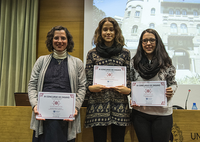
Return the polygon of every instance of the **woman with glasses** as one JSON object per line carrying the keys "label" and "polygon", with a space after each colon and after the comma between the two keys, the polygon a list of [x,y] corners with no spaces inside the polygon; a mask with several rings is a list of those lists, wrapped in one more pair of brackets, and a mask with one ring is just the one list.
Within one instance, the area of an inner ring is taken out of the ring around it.
{"label": "woman with glasses", "polygon": [[[172,64],[172,60],[171,59],[166,51],[165,47],[159,35],[155,30],[151,29],[147,29],[142,32],[137,50],[136,55],[132,58],[130,68],[131,68],[131,72],[130,76],[132,81],[166,81],[167,86],[166,91],[167,102],[167,106],[140,106],[136,104],[131,106],[133,107],[132,112],[132,120],[139,142],[169,142],[173,122],[172,117],[173,110],[172,107],[172,98],[177,87],[177,84],[175,80],[175,72],[176,72],[175,68]],[[139,95],[144,95],[142,94],[136,94]]]}

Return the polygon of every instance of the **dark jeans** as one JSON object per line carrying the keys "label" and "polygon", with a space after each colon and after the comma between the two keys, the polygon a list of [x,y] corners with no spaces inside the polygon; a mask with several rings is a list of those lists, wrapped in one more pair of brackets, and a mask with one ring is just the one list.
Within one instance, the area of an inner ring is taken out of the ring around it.
{"label": "dark jeans", "polygon": [[[111,127],[111,136],[112,142],[124,142],[125,131],[126,127],[124,126],[119,126],[112,124]],[[94,142],[106,142],[107,138],[107,126],[95,126],[97,127],[93,127],[93,130]]]}
{"label": "dark jeans", "polygon": [[149,115],[138,111],[133,109],[132,112],[132,119],[133,123],[139,142],[169,142],[171,131],[173,123],[172,115],[165,116]]}
{"label": "dark jeans", "polygon": [[35,131],[33,131],[33,137],[32,142],[66,142],[68,137],[68,123],[67,121],[59,120],[46,120],[44,121],[43,122],[43,134],[38,136],[38,138],[35,137]]}

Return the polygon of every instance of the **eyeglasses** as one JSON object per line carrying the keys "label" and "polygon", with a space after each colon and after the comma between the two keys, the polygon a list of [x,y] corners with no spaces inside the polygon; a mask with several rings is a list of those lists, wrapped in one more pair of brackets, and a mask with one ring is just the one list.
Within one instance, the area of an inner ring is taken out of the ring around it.
{"label": "eyeglasses", "polygon": [[143,44],[147,44],[148,42],[148,41],[152,44],[153,42],[154,44],[157,39],[151,38],[149,39],[145,39],[141,40]]}

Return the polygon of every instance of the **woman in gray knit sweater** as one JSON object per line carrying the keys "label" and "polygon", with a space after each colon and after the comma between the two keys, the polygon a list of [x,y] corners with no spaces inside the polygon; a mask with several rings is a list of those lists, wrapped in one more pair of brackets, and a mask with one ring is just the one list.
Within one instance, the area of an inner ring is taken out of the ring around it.
{"label": "woman in gray knit sweater", "polygon": [[[49,31],[47,35],[46,45],[49,51],[54,53],[48,55],[42,56],[38,58],[32,70],[30,81],[28,87],[28,93],[30,102],[33,110],[32,115],[31,124],[30,128],[33,129],[33,142],[75,142],[76,134],[81,132],[80,115],[79,111],[84,100],[85,92],[85,88],[86,80],[84,68],[83,64],[81,60],[68,54],[68,52],[72,52],[74,45],[73,39],[67,28],[60,26],[56,26]],[[76,110],[74,115],[76,119],[73,121],[68,119],[64,120],[52,120],[36,119],[35,117],[38,113],[37,108],[38,98],[37,100],[38,92],[55,92],[76,93],[76,102],[75,106]]]}

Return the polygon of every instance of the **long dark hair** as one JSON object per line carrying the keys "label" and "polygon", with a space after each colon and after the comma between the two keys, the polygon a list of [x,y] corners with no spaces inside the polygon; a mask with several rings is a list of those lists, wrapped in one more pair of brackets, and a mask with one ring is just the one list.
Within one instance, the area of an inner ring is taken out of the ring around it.
{"label": "long dark hair", "polygon": [[123,38],[122,32],[116,20],[110,17],[106,17],[100,21],[96,30],[95,29],[95,33],[93,39],[93,44],[96,45],[103,43],[103,39],[101,34],[102,30],[103,24],[108,21],[112,23],[115,31],[115,37],[114,41],[117,46],[121,46],[120,47],[125,45],[124,40],[124,36]]}
{"label": "long dark hair", "polygon": [[136,54],[135,55],[133,58],[134,62],[134,67],[137,71],[138,69],[138,64],[144,56],[146,56],[144,51],[142,47],[142,39],[144,34],[146,33],[150,33],[154,35],[156,39],[156,47],[153,53],[155,55],[152,57],[156,57],[157,58],[159,63],[159,67],[162,68],[168,67],[172,65],[172,61],[167,52],[166,51],[165,47],[159,35],[156,30],[152,29],[147,29],[143,31],[140,37],[139,42],[139,43]]}
{"label": "long dark hair", "polygon": [[53,43],[54,32],[57,30],[64,30],[66,34],[66,36],[68,40],[68,44],[66,48],[67,52],[72,52],[74,47],[74,43],[72,35],[70,33],[67,28],[66,28],[62,26],[56,26],[54,27],[47,33],[46,42],[45,42],[47,47],[50,52],[52,52],[54,48],[53,47],[52,43]]}

